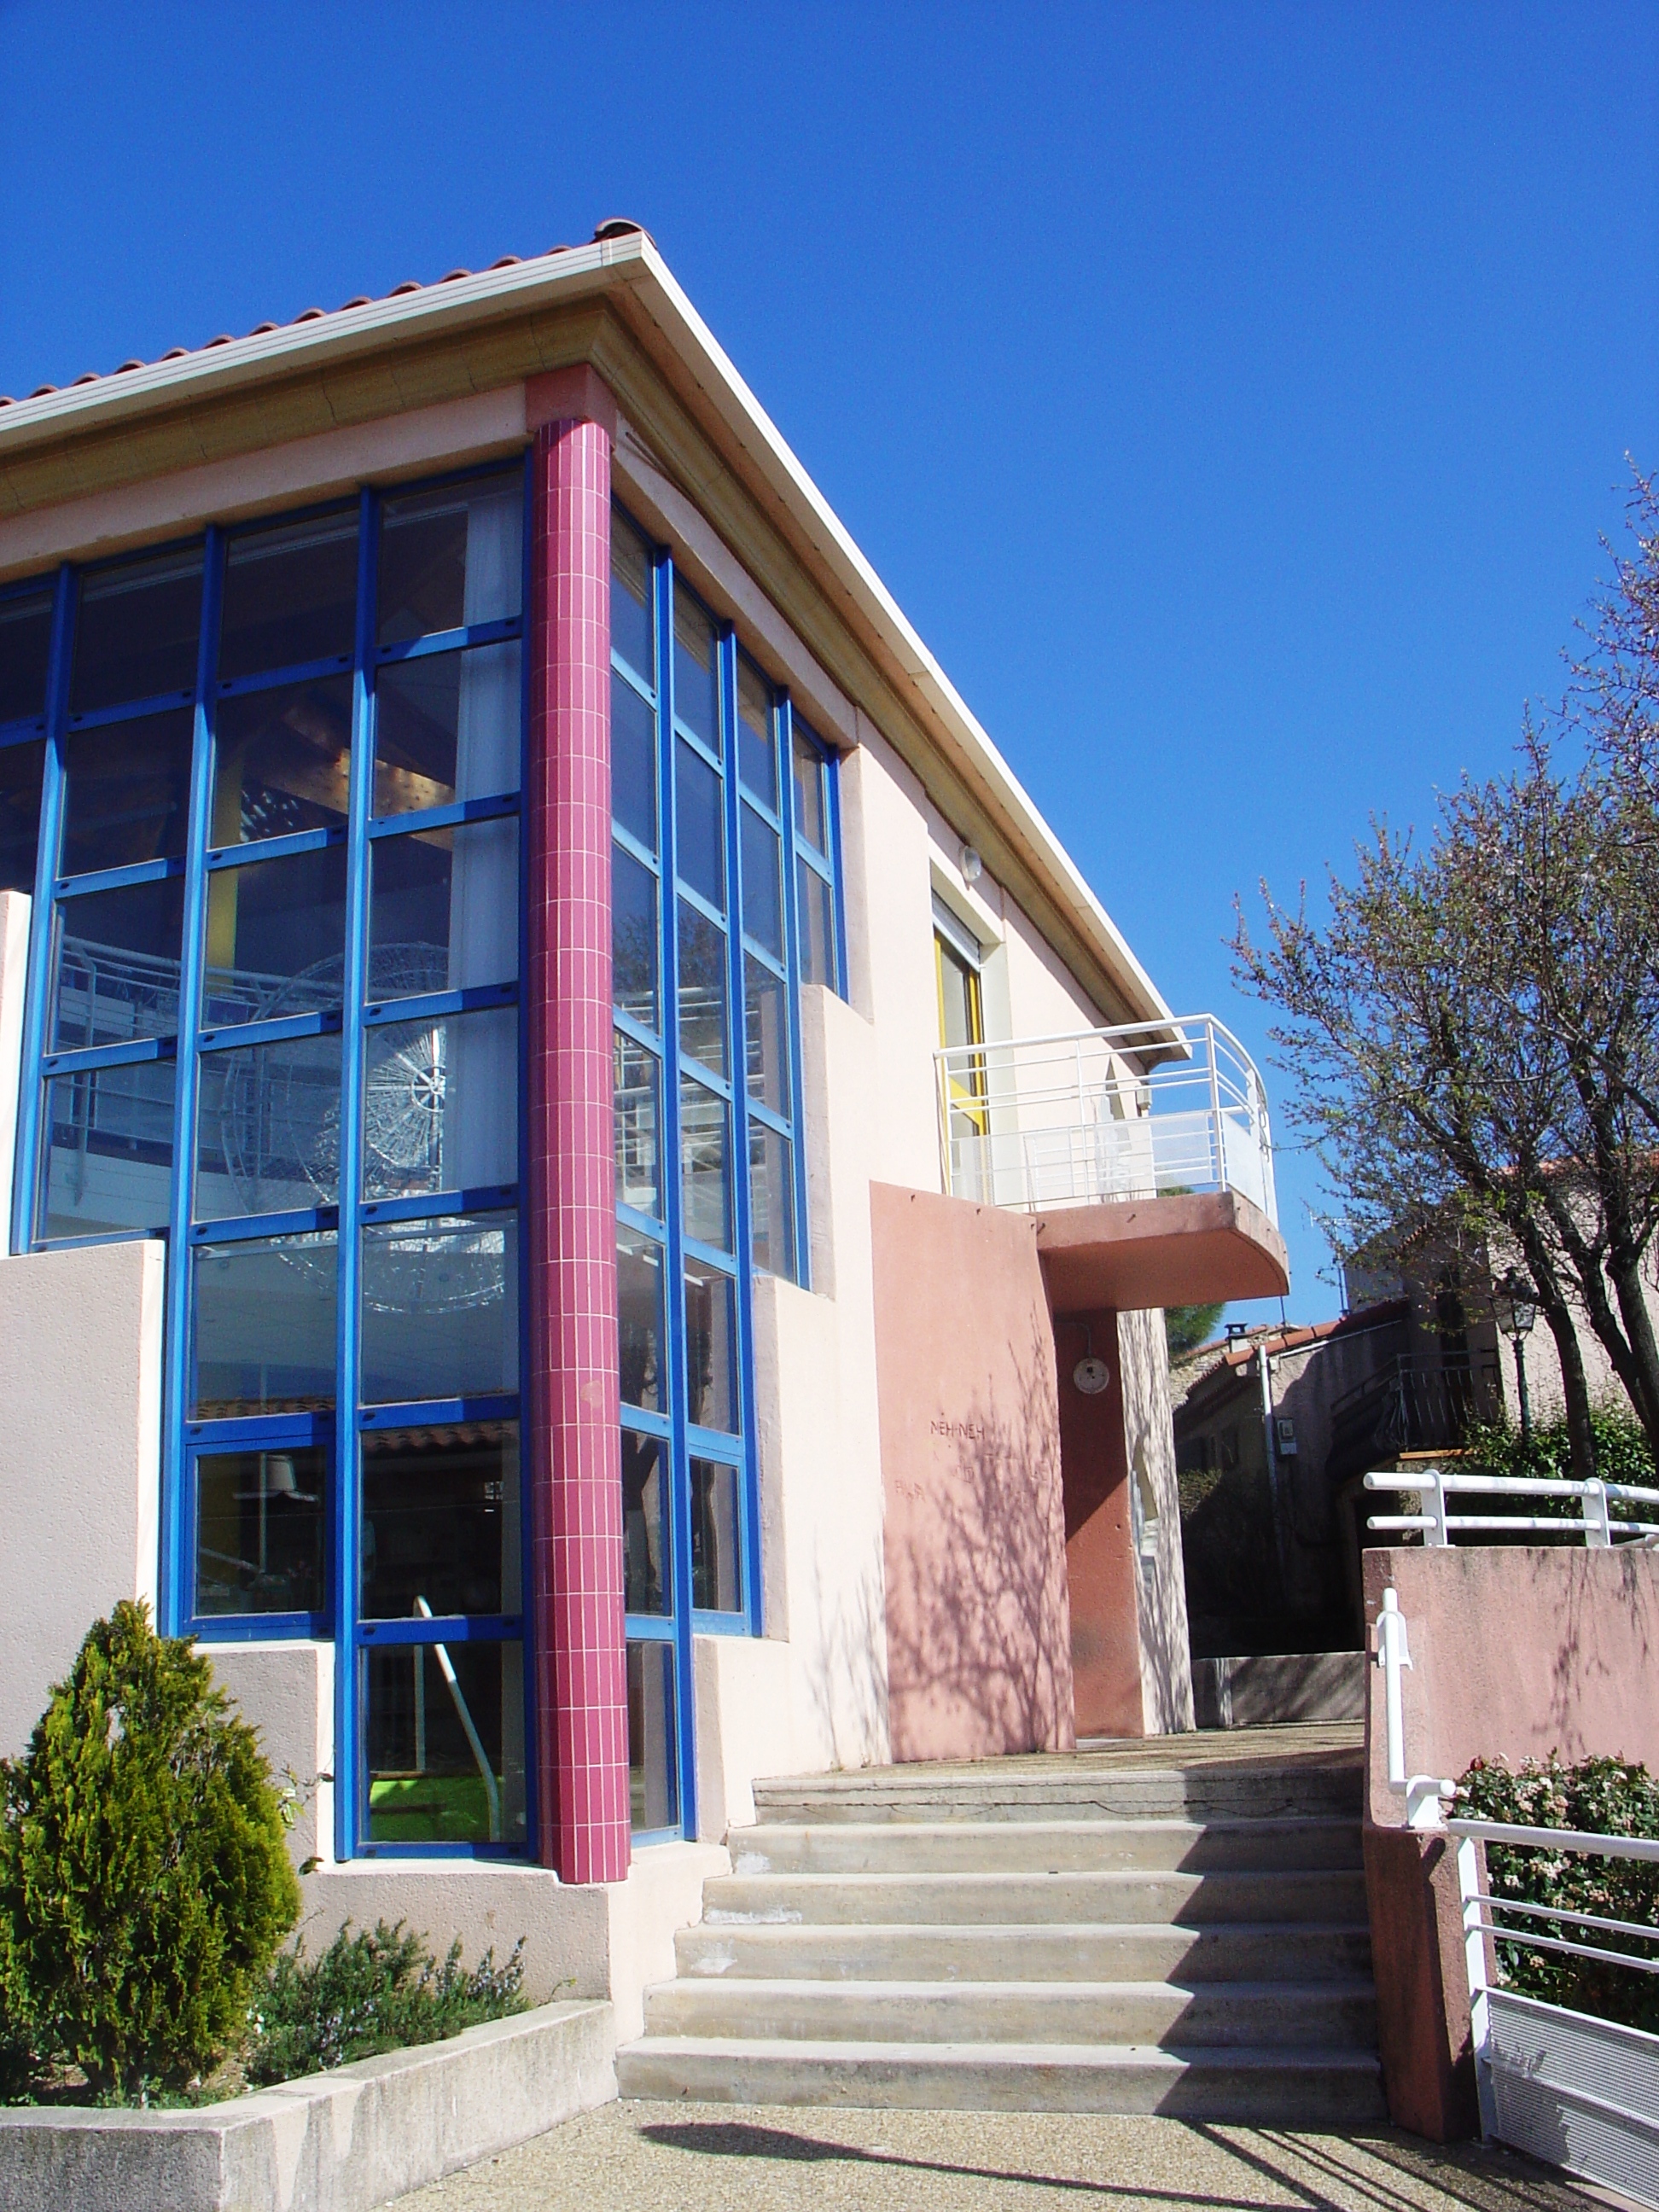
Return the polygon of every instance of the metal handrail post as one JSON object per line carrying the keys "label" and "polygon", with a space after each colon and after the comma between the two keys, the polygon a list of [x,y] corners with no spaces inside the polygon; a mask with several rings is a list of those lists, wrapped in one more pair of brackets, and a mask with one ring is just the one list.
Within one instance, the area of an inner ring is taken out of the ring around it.
{"label": "metal handrail post", "polygon": [[1475,1839],[1467,1836],[1458,1838],[1456,1862],[1461,1894],[1467,1977],[1470,2007],[1471,2039],[1475,2070],[1479,2114],[1483,2139],[1490,2139],[1495,2131],[1495,2112],[1489,2048],[1490,2022],[1487,1940],[1480,1902],[1479,1847]]}
{"label": "metal handrail post", "polygon": [[1606,1487],[1601,1479],[1590,1478],[1583,1486],[1583,1515],[1584,1540],[1587,1547],[1611,1547],[1613,1542]]}
{"label": "metal handrail post", "polygon": [[1440,1469],[1427,1470],[1428,1487],[1425,1492],[1431,1524],[1424,1531],[1425,1547],[1449,1547],[1450,1543],[1445,1480]]}
{"label": "metal handrail post", "polygon": [[1204,1018],[1211,1105],[1211,1140],[1215,1182],[1219,1189],[1226,1189],[1224,1138],[1222,1125],[1214,1022],[1212,1017]]}

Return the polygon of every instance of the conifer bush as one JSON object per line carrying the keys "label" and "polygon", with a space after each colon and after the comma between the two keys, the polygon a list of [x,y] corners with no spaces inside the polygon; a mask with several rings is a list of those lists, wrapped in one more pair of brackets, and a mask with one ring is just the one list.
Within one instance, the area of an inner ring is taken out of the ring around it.
{"label": "conifer bush", "polygon": [[100,2101],[129,2100],[203,2075],[246,2032],[250,2006],[279,1946],[299,1917],[300,1892],[287,1852],[283,1804],[255,1734],[213,1681],[210,1661],[190,1640],[158,1638],[143,1604],[124,1601],[89,1631],[66,1680],[57,1686],[21,1759],[0,1762],[0,2063],[24,2050],[33,2065],[76,2064]]}

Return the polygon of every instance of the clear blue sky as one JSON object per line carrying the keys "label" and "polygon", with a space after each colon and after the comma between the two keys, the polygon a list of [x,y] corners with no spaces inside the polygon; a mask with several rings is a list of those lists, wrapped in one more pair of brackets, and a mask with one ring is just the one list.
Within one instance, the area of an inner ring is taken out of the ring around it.
{"label": "clear blue sky", "polygon": [[[1504,763],[1526,699],[1559,691],[1559,655],[1600,568],[1597,532],[1617,527],[1626,450],[1659,467],[1659,5],[1303,5],[592,7],[43,5],[0,0],[0,391],[15,392],[463,265],[586,238],[605,215],[645,222],[718,336],[1070,846],[1172,1003],[1218,1010],[1259,1048],[1263,1016],[1233,994],[1224,947],[1233,896],[1265,874],[1284,893],[1346,857],[1371,810],[1423,823],[1438,785]],[[1304,1206],[1316,1185],[1305,1162],[1279,1170],[1297,1318],[1336,1310]]]}

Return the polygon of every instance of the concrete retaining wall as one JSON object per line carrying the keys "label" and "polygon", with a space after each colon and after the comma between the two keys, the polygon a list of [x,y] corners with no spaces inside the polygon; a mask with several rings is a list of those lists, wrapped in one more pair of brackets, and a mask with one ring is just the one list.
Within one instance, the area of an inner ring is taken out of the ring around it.
{"label": "concrete retaining wall", "polygon": [[1237,1656],[1196,1660],[1192,1662],[1194,1725],[1200,1729],[1244,1728],[1301,1722],[1329,1722],[1362,1719],[1365,1711],[1365,1655],[1355,1651]]}
{"label": "concrete retaining wall", "polygon": [[164,2206],[167,2212],[361,2212],[509,2147],[616,2096],[613,2016],[607,2003],[562,2003],[472,2029],[450,2041],[360,2062],[335,2071],[194,2111],[0,2110],[0,2201],[12,2212],[124,2212]]}

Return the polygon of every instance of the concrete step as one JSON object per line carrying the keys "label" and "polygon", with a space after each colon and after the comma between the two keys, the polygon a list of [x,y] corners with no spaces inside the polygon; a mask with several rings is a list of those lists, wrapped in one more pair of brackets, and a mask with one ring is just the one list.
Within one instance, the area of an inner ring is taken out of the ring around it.
{"label": "concrete step", "polygon": [[837,1923],[1155,1923],[1189,1925],[1222,1922],[1362,1922],[1367,1913],[1363,1872],[1315,1868],[1285,1872],[1161,1873],[1144,1871],[1007,1873],[807,1874],[718,1876],[704,1885],[704,1924],[736,1922]]}
{"label": "concrete step", "polygon": [[921,1765],[758,1781],[753,1785],[757,1822],[763,1824],[1068,1820],[1096,1819],[1224,1819],[1360,1816],[1363,1778],[1357,1757],[1302,1766],[1206,1765],[1091,1768],[1083,1758],[1032,1763],[989,1761],[959,1766]]}
{"label": "concrete step", "polygon": [[769,1823],[732,1831],[728,1838],[736,1875],[812,1873],[1211,1871],[1364,1868],[1358,1819],[1323,1815],[1303,1819],[1220,1820],[1206,1824],[1171,1819],[1043,1821],[839,1822],[819,1825]]}
{"label": "concrete step", "polygon": [[1369,1977],[1310,1982],[1200,1983],[1188,1989],[1164,1982],[1000,1981],[997,1982],[680,1979],[647,1992],[644,2024],[648,2036],[828,2042],[957,2044],[1050,2043],[1177,2047],[1236,2046],[1376,2051],[1376,2004]]}
{"label": "concrete step", "polygon": [[1182,1984],[1282,1979],[1299,1983],[1370,1975],[1371,1958],[1368,1925],[1363,1915],[1333,1923],[1230,1924],[1197,1929],[1152,1924],[1080,1925],[1055,1923],[916,1926],[905,1923],[823,1926],[803,1923],[705,1923],[681,1930],[676,1937],[677,1971],[683,1976],[738,1980],[927,1981],[1154,1982],[1172,1977]]}
{"label": "concrete step", "polygon": [[618,2090],[623,2098],[952,2110],[1162,2113],[1212,2121],[1316,2128],[1362,2125],[1385,2118],[1378,2063],[1370,2054],[1274,2046],[1210,2050],[1018,2043],[939,2045],[648,2036],[618,2050]]}

